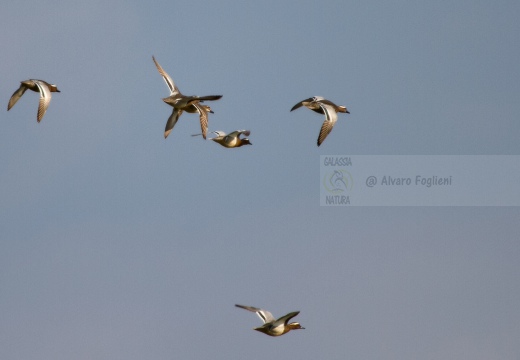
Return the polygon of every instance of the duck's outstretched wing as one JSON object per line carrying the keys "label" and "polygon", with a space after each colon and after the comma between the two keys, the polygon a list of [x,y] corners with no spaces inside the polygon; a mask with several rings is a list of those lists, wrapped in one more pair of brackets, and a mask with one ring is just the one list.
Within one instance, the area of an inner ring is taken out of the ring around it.
{"label": "duck's outstretched wing", "polygon": [[228,134],[228,136],[233,137],[239,137],[242,133],[244,136],[248,136],[250,135],[250,131],[248,130],[237,130]]}
{"label": "duck's outstretched wing", "polygon": [[199,114],[201,130],[202,135],[204,139],[206,139],[208,124],[208,113],[206,108],[202,105],[198,103],[194,103],[193,105],[197,110]]}
{"label": "duck's outstretched wing", "polygon": [[22,83],[18,89],[14,92],[9,101],[7,110],[9,111],[16,103],[21,97],[25,92],[27,89],[27,87]]}
{"label": "duck's outstretched wing", "polygon": [[48,87],[44,82],[37,80],[35,80],[35,84],[36,84],[38,88],[40,93],[40,97],[37,116],[37,121],[40,122],[44,115],[48,107],[51,100],[51,92]]}
{"label": "duck's outstretched wing", "polygon": [[223,131],[213,131],[212,133],[216,134],[217,137],[225,137],[226,135],[227,134]]}
{"label": "duck's outstretched wing", "polygon": [[311,102],[315,99],[311,97],[311,98],[306,99],[299,102],[292,107],[290,111],[296,110],[297,109],[301,107],[305,103]]}
{"label": "duck's outstretched wing", "polygon": [[202,102],[205,101],[212,101],[219,100],[224,95],[209,95],[205,96],[195,96],[193,97]]}
{"label": "duck's outstretched wing", "polygon": [[325,114],[325,120],[321,128],[317,142],[317,145],[320,146],[322,142],[323,142],[332,130],[337,120],[337,114],[334,107],[331,105],[320,103],[320,105],[323,110]]}
{"label": "duck's outstretched wing", "polygon": [[287,315],[283,316],[276,321],[279,322],[283,322],[286,326],[290,319],[291,319],[296,316],[300,313],[299,311],[295,311],[295,312],[288,313]]}
{"label": "duck's outstretched wing", "polygon": [[[216,134],[216,138],[221,137],[227,136],[226,135],[226,133],[222,131],[213,131],[210,133],[212,133]],[[192,134],[191,136],[193,137],[198,136],[202,136],[202,133],[198,133],[196,134]],[[215,138],[209,138],[210,140]]]}
{"label": "duck's outstretched wing", "polygon": [[264,323],[268,323],[274,321],[275,319],[272,314],[268,311],[258,308],[254,307],[235,304],[235,306],[249,311],[254,312],[261,318]]}
{"label": "duck's outstretched wing", "polygon": [[158,71],[163,78],[170,91],[170,96],[180,94],[180,92],[171,78],[163,69],[160,65],[156,60],[154,56],[152,56],[152,58],[156,66]]}
{"label": "duck's outstretched wing", "polygon": [[184,110],[174,108],[173,109],[172,113],[168,119],[165,127],[164,138],[166,139],[178,120],[183,111]]}

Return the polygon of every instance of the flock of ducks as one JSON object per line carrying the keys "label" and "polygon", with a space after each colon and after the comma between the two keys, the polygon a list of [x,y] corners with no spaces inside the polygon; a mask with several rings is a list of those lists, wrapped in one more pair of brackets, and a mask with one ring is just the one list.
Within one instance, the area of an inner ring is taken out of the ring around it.
{"label": "flock of ducks", "polygon": [[[194,113],[199,113],[201,133],[192,136],[202,135],[203,139],[207,139],[208,121],[208,114],[213,112],[209,105],[201,104],[205,101],[212,101],[219,100],[223,95],[218,95],[198,96],[194,95],[188,96],[182,94],[172,79],[160,65],[157,61],[153,55],[152,59],[159,73],[163,78],[170,91],[170,95],[162,100],[173,108],[172,112],[165,125],[164,137],[167,138],[183,112]],[[295,110],[302,106],[304,106],[320,114],[325,115],[325,119],[322,125],[317,141],[317,145],[320,146],[332,130],[337,120],[337,112],[350,113],[345,106],[339,106],[330,101],[319,96],[315,96],[298,102],[290,111]],[[9,101],[8,106],[8,111],[12,108],[25,92],[27,89],[40,93],[40,97],[37,116],[37,121],[40,122],[44,115],[50,103],[52,92],[60,92],[56,85],[48,83],[42,80],[30,79],[21,82],[20,87],[14,92]],[[248,138],[250,134],[250,130],[237,130],[227,134],[222,131],[213,131],[217,136],[209,139],[227,148],[234,148],[252,144]],[[241,139],[241,135],[247,136]]]}
{"label": "flock of ducks", "polygon": [[[205,101],[212,101],[219,100],[223,95],[198,96],[194,95],[188,96],[182,94],[172,79],[164,70],[153,56],[152,57],[158,71],[163,78],[170,91],[170,95],[162,100],[167,104],[173,107],[172,112],[166,123],[164,137],[167,138],[183,112],[199,113],[201,133],[192,136],[202,135],[203,139],[207,139],[208,121],[208,114],[213,112],[209,106],[201,103]],[[319,147],[330,133],[337,120],[337,112],[350,113],[345,106],[339,106],[328,100],[318,96],[315,96],[301,101],[294,105],[290,111],[296,110],[302,106],[326,116],[320,131],[317,141]],[[255,313],[263,320],[263,325],[253,329],[270,336],[281,336],[292,330],[305,329],[297,322],[288,322],[294,317],[298,315],[299,311],[291,312],[277,319],[268,311],[255,307],[236,304],[235,306]],[[60,92],[56,85],[40,80],[31,79],[21,82],[20,86],[11,97],[8,104],[8,111],[14,106],[27,89],[40,93],[40,97],[37,115],[37,122],[41,121],[50,103],[52,92]],[[248,138],[250,130],[237,130],[227,134],[222,131],[212,131],[216,136],[209,139],[227,148],[234,148],[252,144]]]}

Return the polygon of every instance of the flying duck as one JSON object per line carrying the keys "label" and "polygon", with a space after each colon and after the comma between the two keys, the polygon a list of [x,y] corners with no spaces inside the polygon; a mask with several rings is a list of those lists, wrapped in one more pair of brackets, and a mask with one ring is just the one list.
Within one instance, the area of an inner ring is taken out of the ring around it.
{"label": "flying duck", "polygon": [[156,66],[158,71],[163,78],[170,91],[170,96],[163,99],[164,102],[173,107],[172,113],[168,119],[166,124],[164,136],[166,138],[172,130],[182,113],[184,111],[192,113],[197,112],[199,113],[202,136],[206,139],[206,136],[208,124],[208,112],[212,112],[209,106],[199,104],[206,100],[219,100],[223,95],[195,96],[186,96],[181,93],[171,78],[163,69],[156,60],[154,56],[151,56]]}
{"label": "flying duck", "polygon": [[[238,130],[231,132],[229,135],[222,131],[215,131],[211,132],[218,136],[208,139],[214,141],[227,148],[233,148],[240,147],[244,145],[253,145],[247,137],[241,138],[240,135],[249,136],[251,131],[247,130]],[[195,134],[193,136],[202,135],[200,134]]]}
{"label": "flying duck", "polygon": [[302,101],[293,106],[293,107],[290,111],[297,109],[302,106],[304,106],[318,113],[325,115],[325,120],[321,128],[318,138],[317,143],[319,147],[331,131],[335,124],[337,120],[337,112],[350,113],[345,106],[339,106],[330,101],[318,96],[313,97],[309,98]]}
{"label": "flying duck", "polygon": [[7,110],[9,111],[12,108],[25,92],[28,89],[40,93],[40,97],[37,115],[37,122],[40,122],[44,115],[48,107],[51,100],[51,92],[60,92],[56,85],[48,83],[42,80],[31,79],[29,80],[21,81],[20,87],[14,92],[9,101]]}
{"label": "flying duck", "polygon": [[264,323],[261,327],[253,328],[256,330],[266,334],[270,336],[280,336],[292,330],[301,329],[305,329],[297,322],[288,323],[290,319],[298,315],[300,311],[291,312],[286,315],[279,318],[280,319],[275,319],[271,313],[265,310],[254,307],[236,304],[235,306],[249,311],[254,312],[261,318]]}

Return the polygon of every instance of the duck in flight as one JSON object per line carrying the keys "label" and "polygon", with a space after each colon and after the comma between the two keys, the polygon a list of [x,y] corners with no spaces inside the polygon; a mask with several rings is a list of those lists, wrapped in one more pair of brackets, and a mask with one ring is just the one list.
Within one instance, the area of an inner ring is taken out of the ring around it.
{"label": "duck in flight", "polygon": [[304,106],[318,113],[325,115],[325,120],[321,128],[318,138],[317,142],[317,146],[320,146],[325,139],[329,134],[334,126],[337,120],[337,113],[339,112],[346,113],[350,114],[350,113],[345,106],[339,106],[328,100],[319,96],[315,96],[310,98],[303,100],[294,105],[290,111],[295,110],[302,106]]}
{"label": "duck in flight", "polygon": [[261,318],[264,323],[263,325],[253,329],[271,336],[280,336],[287,333],[291,330],[302,329],[306,329],[297,322],[289,323],[289,320],[298,315],[300,311],[291,312],[283,316],[278,319],[275,319],[272,314],[268,311],[255,307],[236,304],[235,306],[249,311],[254,312]]}
{"label": "duck in flight", "polygon": [[[240,147],[244,145],[253,145],[247,137],[250,135],[250,130],[239,130],[231,132],[229,135],[222,131],[215,131],[211,132],[218,136],[208,139],[214,141],[227,148],[233,148]],[[242,138],[239,136],[243,134],[246,137]],[[197,136],[202,134],[195,134],[191,136]]]}
{"label": "duck in flight", "polygon": [[41,80],[31,79],[29,80],[21,81],[20,87],[14,92],[9,101],[7,110],[9,111],[16,103],[20,99],[27,89],[40,93],[40,97],[37,115],[37,122],[40,122],[44,115],[48,107],[51,100],[51,92],[60,92],[56,85],[47,83],[48,82]]}
{"label": "duck in flight", "polygon": [[172,130],[184,110],[185,111],[191,113],[199,112],[199,114],[202,136],[206,139],[208,123],[208,114],[209,112],[213,113],[210,107],[199,103],[208,100],[219,100],[223,95],[195,96],[186,96],[181,93],[169,75],[167,74],[156,60],[154,56],[151,56],[156,66],[158,71],[163,78],[170,91],[170,96],[163,99],[164,102],[173,107],[172,113],[168,119],[166,124],[164,136],[166,138]]}

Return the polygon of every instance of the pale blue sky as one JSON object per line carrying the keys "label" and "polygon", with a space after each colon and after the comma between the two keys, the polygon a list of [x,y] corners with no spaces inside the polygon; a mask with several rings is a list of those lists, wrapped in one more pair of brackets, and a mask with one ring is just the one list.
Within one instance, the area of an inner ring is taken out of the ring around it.
{"label": "pale blue sky", "polygon": [[[4,4],[1,11],[0,96],[2,100],[0,143],[0,359],[262,359],[275,356],[298,359],[520,359],[520,301],[520,210],[516,207],[319,207],[319,157],[326,154],[395,155],[520,154],[520,4],[516,1],[442,1],[438,2],[382,1],[268,1],[254,3],[191,1],[85,3],[21,1]],[[230,150],[189,135],[200,131],[196,114],[184,114],[166,141],[162,133],[171,108],[160,100],[169,92],[151,60],[153,54],[185,94],[224,94],[222,99],[211,104],[210,130],[250,129],[253,146]],[[251,329],[261,323],[255,315],[233,307],[236,302],[266,308],[276,316],[300,309],[297,319],[306,329],[272,339]],[[321,147],[315,147],[322,117],[306,109],[288,112],[297,101],[318,94],[350,109],[351,115],[340,114],[335,128]],[[40,125],[36,121],[38,95],[28,91],[8,113],[7,102],[22,80],[39,77],[60,87]]]}

